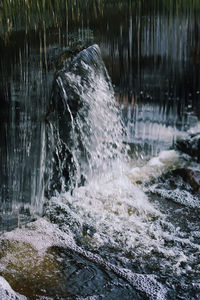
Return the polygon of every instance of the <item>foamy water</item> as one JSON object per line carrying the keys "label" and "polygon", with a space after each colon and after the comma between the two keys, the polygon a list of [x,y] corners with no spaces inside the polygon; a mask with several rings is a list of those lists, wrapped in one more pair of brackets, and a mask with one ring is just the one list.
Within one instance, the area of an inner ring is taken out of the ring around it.
{"label": "foamy water", "polygon": [[21,295],[20,294],[15,292],[11,287],[7,281],[1,276],[0,277],[0,296],[2,300],[4,299],[5,300],[9,300],[13,299],[20,300],[26,300],[27,298],[25,296]]}
{"label": "foamy water", "polygon": [[[6,240],[18,245],[21,250],[26,245],[36,250],[38,260],[42,261],[49,251],[55,246],[70,250],[75,254],[80,255],[97,266],[117,275],[138,291],[143,293],[150,299],[167,299],[167,288],[160,283],[158,274],[164,275],[168,274],[176,278],[186,276],[187,272],[194,275],[197,270],[192,270],[200,252],[200,248],[197,231],[191,235],[171,223],[168,219],[170,212],[161,212],[158,205],[148,197],[143,186],[136,184],[139,177],[141,181],[154,176],[158,176],[166,170],[173,169],[180,155],[174,151],[164,151],[158,157],[152,158],[146,165],[138,166],[136,170],[129,164],[122,164],[104,175],[97,175],[85,186],[74,189],[73,193],[62,193],[51,199],[46,209],[46,217],[29,224],[24,228],[4,234],[1,238],[1,244]],[[15,250],[9,250],[7,254],[1,258],[1,272],[6,273],[6,268],[11,262],[15,267]],[[145,274],[139,274],[136,265],[143,264],[149,271]],[[30,263],[28,258],[24,257],[22,261],[23,266],[22,271],[28,269]],[[198,287],[198,280],[192,279],[193,285]],[[152,263],[154,271],[149,273]],[[51,274],[48,276],[56,276]]]}

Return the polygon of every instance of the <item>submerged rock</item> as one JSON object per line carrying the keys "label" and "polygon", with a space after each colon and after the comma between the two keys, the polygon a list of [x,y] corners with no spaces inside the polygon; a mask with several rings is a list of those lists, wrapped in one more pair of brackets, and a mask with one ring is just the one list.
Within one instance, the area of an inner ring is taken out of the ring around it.
{"label": "submerged rock", "polygon": [[176,145],[176,149],[191,156],[193,159],[197,159],[198,162],[200,162],[200,133],[195,133],[197,134],[191,134],[187,137],[189,138],[177,140]]}
{"label": "submerged rock", "polygon": [[[1,241],[0,246],[1,244],[0,258],[1,266],[0,271],[2,275],[6,278],[15,290],[16,290],[21,294],[25,295],[28,297],[34,296],[34,299],[38,299],[37,297],[45,295],[51,296],[55,296],[55,290],[60,290],[63,283],[62,272],[62,267],[55,254],[54,253],[54,249],[50,247],[44,254],[39,253],[33,246],[27,243],[14,240],[5,240],[7,239]],[[28,299],[25,297],[17,297],[13,298],[6,298],[0,297],[0,299],[15,299],[21,300]],[[0,296],[1,294],[1,279],[0,281]]]}

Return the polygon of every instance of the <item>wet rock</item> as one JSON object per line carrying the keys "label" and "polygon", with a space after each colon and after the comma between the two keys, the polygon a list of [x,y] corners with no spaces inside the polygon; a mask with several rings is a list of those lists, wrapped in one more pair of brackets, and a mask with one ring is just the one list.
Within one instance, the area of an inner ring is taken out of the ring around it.
{"label": "wet rock", "polygon": [[171,200],[176,203],[189,207],[196,208],[200,208],[200,171],[191,169],[184,168],[180,168],[166,173],[162,175],[157,179],[151,182],[148,189],[150,192],[163,198],[167,200]]}
{"label": "wet rock", "polygon": [[180,176],[184,181],[185,182],[190,185],[193,191],[198,193],[200,196],[200,171],[191,169],[181,168],[182,169],[177,169],[171,172],[173,177],[176,179],[177,176]]}
{"label": "wet rock", "polygon": [[[23,300],[27,297],[33,299],[39,299],[43,296],[52,297],[55,299],[60,299],[67,293],[64,282],[61,259],[56,253],[55,245],[60,243],[61,238],[57,236],[61,232],[48,222],[42,219],[27,225],[23,228],[14,230],[3,234],[0,239],[0,274],[7,280],[8,280],[14,290],[21,294],[27,296],[23,298],[11,298],[14,299]],[[0,281],[0,294],[1,296],[1,279]],[[1,299],[12,299],[10,298],[4,298],[0,296]]]}
{"label": "wet rock", "polygon": [[172,171],[170,171],[164,174],[158,178],[158,182],[161,188],[162,185],[163,187],[164,188],[174,190],[178,188],[183,189],[189,191],[193,193],[196,193],[200,195],[200,171],[191,169],[184,168],[180,168]]}
{"label": "wet rock", "polygon": [[[89,46],[88,42],[84,42],[79,40],[73,43],[69,46],[62,49],[58,48],[48,49],[47,58],[47,64],[48,70],[51,70],[52,69],[57,71],[63,69],[67,64],[71,62],[74,57],[80,52],[85,49]],[[43,62],[44,68],[45,66],[45,60],[44,58]]]}
{"label": "wet rock", "polygon": [[[103,140],[108,134],[108,127],[106,123],[99,126],[97,119],[101,117],[101,113],[97,114],[98,109],[101,108],[101,111],[113,111],[112,116],[117,114],[116,107],[114,107],[114,93],[112,85],[101,55],[98,45],[92,45],[78,54],[67,67],[58,72],[55,76],[52,91],[52,110],[57,123],[56,128],[53,134],[55,138],[54,167],[51,190],[57,190],[68,189],[85,184],[87,171],[92,168],[91,157],[95,157],[97,150],[102,153],[105,149],[107,141]],[[95,161],[95,167],[99,164]],[[97,140],[95,134],[99,136]],[[102,93],[102,97],[98,96]],[[113,155],[110,152],[109,156]],[[102,129],[104,125],[105,130]]]}
{"label": "wet rock", "polygon": [[[53,250],[51,252],[51,246],[44,255],[42,255],[28,243],[16,241],[2,240],[0,245],[1,245],[0,257],[1,267],[1,273],[11,284],[15,290],[24,295],[28,297],[32,295],[51,295],[55,292],[51,290],[57,289],[59,290],[62,280],[61,267],[60,263],[56,259]],[[15,299],[26,299],[26,297],[22,298],[18,297],[14,298]],[[0,296],[1,294],[1,286],[0,288]],[[0,299],[8,299],[4,298],[0,297]]]}
{"label": "wet rock", "polygon": [[189,138],[177,140],[176,145],[176,149],[191,156],[193,159],[197,159],[198,162],[200,162],[200,133],[195,133],[197,134],[192,134],[187,137]]}

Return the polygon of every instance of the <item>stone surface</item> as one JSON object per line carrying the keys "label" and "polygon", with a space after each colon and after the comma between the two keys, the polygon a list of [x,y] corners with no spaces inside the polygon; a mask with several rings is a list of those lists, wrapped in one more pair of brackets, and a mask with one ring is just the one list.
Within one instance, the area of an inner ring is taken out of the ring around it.
{"label": "stone surface", "polygon": [[200,133],[195,133],[197,134],[191,134],[185,139],[183,139],[177,140],[176,145],[175,144],[176,149],[191,156],[193,159],[197,159],[198,162],[200,162]]}
{"label": "stone surface", "polygon": [[187,207],[194,208],[200,208],[200,171],[192,169],[183,168],[179,168],[172,171],[167,172],[162,175],[157,179],[154,180],[147,185],[149,185],[148,190],[152,193],[161,197],[166,200],[171,200],[176,203]]}
{"label": "stone surface", "polygon": [[184,181],[190,185],[194,192],[197,192],[200,196],[200,171],[191,169],[181,168],[182,169],[177,169],[171,172],[173,176],[180,176]]}
{"label": "stone surface", "polygon": [[179,168],[165,173],[160,176],[157,181],[157,184],[159,184],[159,187],[162,187],[168,190],[174,190],[177,188],[184,190],[190,191],[192,193],[198,193],[200,196],[200,171],[187,168]]}
{"label": "stone surface", "polygon": [[[50,190],[63,190],[63,185],[65,190],[78,185],[82,185],[85,183],[87,170],[89,163],[91,164],[91,151],[93,151],[95,156],[98,148],[107,142],[102,140],[106,135],[96,133],[102,129],[104,124],[98,124],[99,115],[95,117],[99,109],[102,111],[111,111],[113,106],[112,102],[114,98],[114,93],[112,85],[104,63],[102,59],[100,50],[98,45],[92,45],[78,54],[67,67],[56,73],[53,84],[52,93],[52,114],[56,123],[54,131],[52,135],[55,140],[54,144],[51,149],[55,148],[54,155],[54,168],[52,182]],[[104,133],[107,129],[107,124],[104,131]],[[97,140],[95,134],[99,136]],[[90,145],[94,145],[93,149]]]}

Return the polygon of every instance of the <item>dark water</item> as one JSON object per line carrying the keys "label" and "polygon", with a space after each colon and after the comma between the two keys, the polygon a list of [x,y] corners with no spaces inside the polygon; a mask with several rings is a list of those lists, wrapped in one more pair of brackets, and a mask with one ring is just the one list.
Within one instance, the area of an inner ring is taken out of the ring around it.
{"label": "dark water", "polygon": [[[160,198],[160,185],[144,186],[144,182],[150,180],[152,175],[158,175],[172,167],[191,164],[189,158],[182,158],[181,162],[173,152],[170,157],[161,155],[158,164],[153,161],[145,166],[146,161],[173,146],[178,136],[185,136],[188,131],[195,132],[200,131],[199,123],[200,115],[200,28],[199,21],[200,5],[198,1],[164,1],[160,0],[140,1],[32,1],[1,1],[0,6],[0,162],[0,231],[6,231],[35,218],[43,213],[43,205],[50,189],[49,179],[52,175],[53,158],[51,154],[51,148],[54,142],[48,133],[50,124],[54,124],[51,99],[54,74],[82,49],[95,43],[99,45],[107,69],[114,87],[116,102],[120,104],[120,109],[126,134],[123,140],[131,146],[132,168],[139,165],[140,170],[132,170],[129,175],[134,183],[139,182],[148,195],[150,204],[139,190],[134,188],[126,181],[100,182],[100,191],[93,182],[90,187],[76,192],[74,196],[63,196],[66,207],[61,206],[58,194],[54,193],[59,201],[51,200],[52,204],[46,210],[47,217],[64,232],[68,232],[64,225],[67,221],[80,249],[51,245],[44,259],[50,264],[46,273],[39,272],[39,280],[31,277],[36,271],[32,266],[29,273],[26,260],[23,271],[11,261],[11,273],[0,270],[15,290],[34,299],[42,295],[61,299],[165,299],[163,291],[159,284],[168,291],[166,299],[199,299],[199,210],[198,197],[190,198],[187,193],[182,191],[173,197],[168,194]],[[155,295],[151,278],[135,284],[132,275],[127,275],[123,268],[142,274],[159,277],[155,284]],[[48,232],[48,226],[39,222],[35,235],[40,235],[39,226]],[[19,260],[27,256],[26,245],[19,253]],[[169,213],[164,219],[151,207],[152,202],[161,214]],[[91,257],[82,250],[94,252],[98,257]],[[19,250],[15,244],[15,249],[7,247],[12,254]],[[129,202],[132,196],[136,202],[133,208]],[[46,268],[45,261],[38,267],[41,271]],[[100,258],[109,262],[108,267]],[[116,199],[116,204],[112,204],[112,198]],[[52,276],[54,283],[47,279]],[[56,276],[56,268],[60,270]]]}

